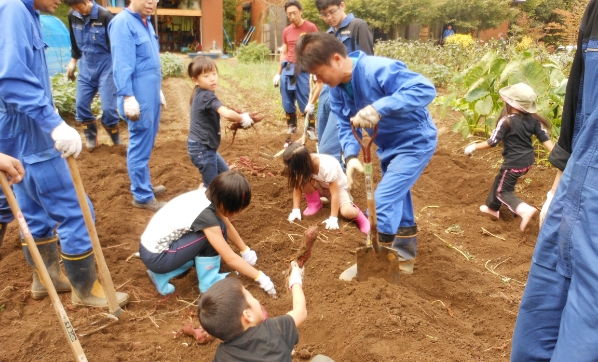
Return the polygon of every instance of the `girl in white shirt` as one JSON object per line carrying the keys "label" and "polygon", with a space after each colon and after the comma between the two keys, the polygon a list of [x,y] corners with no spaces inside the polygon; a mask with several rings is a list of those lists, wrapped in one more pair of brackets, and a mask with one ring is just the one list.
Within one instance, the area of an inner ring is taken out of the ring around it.
{"label": "girl in white shirt", "polygon": [[323,222],[328,230],[339,229],[338,219],[339,211],[344,218],[355,221],[359,229],[364,233],[368,233],[370,229],[370,224],[367,218],[359,208],[354,205],[348,190],[347,178],[339,162],[332,156],[324,154],[311,153],[301,144],[294,142],[287,147],[283,154],[283,160],[288,169],[288,182],[293,191],[293,208],[288,217],[289,222],[301,219],[300,205],[301,195],[304,194],[308,207],[303,211],[303,215],[308,216],[316,214],[322,207],[320,196],[324,196],[330,199],[330,217]]}

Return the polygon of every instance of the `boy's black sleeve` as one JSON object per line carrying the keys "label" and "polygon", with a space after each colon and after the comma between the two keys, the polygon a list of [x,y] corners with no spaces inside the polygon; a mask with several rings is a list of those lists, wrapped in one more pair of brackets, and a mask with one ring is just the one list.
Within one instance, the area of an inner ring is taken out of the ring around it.
{"label": "boy's black sleeve", "polygon": [[197,107],[199,111],[209,110],[210,109],[216,111],[222,106],[222,104],[215,94],[214,92],[208,91],[203,91],[199,96]]}
{"label": "boy's black sleeve", "polygon": [[373,46],[374,46],[373,35],[367,24],[364,20],[360,19],[355,19],[354,22],[355,22],[353,35],[356,43],[357,49],[362,51],[368,55],[374,55],[374,51]]}
{"label": "boy's black sleeve", "polygon": [[191,226],[191,230],[195,232],[200,231],[206,228],[214,226],[221,226],[218,218],[216,215],[215,209],[213,205],[210,206],[203,210],[194,221]]}
{"label": "boy's black sleeve", "polygon": [[539,121],[535,123],[537,124],[536,125],[534,131],[534,133],[539,140],[539,141],[543,143],[549,140],[550,140],[550,136],[548,132],[544,129]]}
{"label": "boy's black sleeve", "polygon": [[71,45],[71,57],[75,59],[80,59],[81,57],[81,52],[77,44],[73,29],[72,18],[73,18],[72,11],[70,11],[68,17],[69,32]]}
{"label": "boy's black sleeve", "polygon": [[275,325],[279,330],[281,335],[291,351],[297,343],[299,338],[298,331],[293,318],[289,315],[285,315],[277,317],[271,319],[275,324]]}
{"label": "boy's black sleeve", "polygon": [[495,129],[492,133],[490,137],[487,141],[488,145],[492,147],[496,146],[496,145],[502,141],[506,133],[510,128],[510,125],[508,116],[500,119]]}

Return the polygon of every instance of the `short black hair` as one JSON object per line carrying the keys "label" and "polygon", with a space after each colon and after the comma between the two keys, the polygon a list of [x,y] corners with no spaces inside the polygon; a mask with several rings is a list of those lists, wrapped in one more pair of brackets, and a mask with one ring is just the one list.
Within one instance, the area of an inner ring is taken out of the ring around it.
{"label": "short black hair", "polygon": [[300,188],[310,182],[313,172],[313,168],[310,153],[305,146],[297,142],[293,142],[283,151],[282,158],[284,163],[288,171],[288,186],[294,189]]}
{"label": "short black hair", "polygon": [[71,6],[79,4],[87,3],[90,0],[63,0],[63,3],[68,6],[70,7]]}
{"label": "short black hair", "polygon": [[341,41],[331,34],[318,32],[304,33],[298,40],[296,47],[297,62],[301,71],[311,72],[316,66],[325,65],[329,65],[333,55],[337,53],[343,57],[347,57],[347,52],[345,47]]}
{"label": "short black hair", "polygon": [[251,187],[244,175],[237,171],[229,170],[218,175],[210,184],[206,192],[206,196],[217,209],[222,208],[225,212],[232,213],[236,213],[244,209],[250,204],[251,198]]}
{"label": "short black hair", "polygon": [[339,5],[345,1],[342,0],[316,0],[315,5],[316,3],[316,8],[320,11],[324,10],[331,6],[341,6]]}
{"label": "short black hair", "polygon": [[301,3],[297,0],[289,0],[285,2],[284,7],[285,11],[286,11],[288,7],[294,6],[298,8],[298,9],[302,11],[303,10],[302,7]]}
{"label": "short black hair", "polygon": [[207,292],[203,293],[198,303],[198,315],[201,326],[211,335],[224,341],[229,341],[239,335],[244,331],[241,319],[244,310],[249,307],[243,293],[243,286],[238,278],[233,277],[229,277],[219,281],[210,287]]}

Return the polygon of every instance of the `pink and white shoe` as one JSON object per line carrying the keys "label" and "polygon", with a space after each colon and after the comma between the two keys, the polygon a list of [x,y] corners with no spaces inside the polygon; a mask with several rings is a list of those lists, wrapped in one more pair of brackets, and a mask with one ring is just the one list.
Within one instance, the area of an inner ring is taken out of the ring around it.
{"label": "pink and white shoe", "polygon": [[360,209],[358,209],[358,214],[356,218],[354,220],[356,223],[360,231],[366,234],[370,231],[371,226],[369,221],[368,219]]}

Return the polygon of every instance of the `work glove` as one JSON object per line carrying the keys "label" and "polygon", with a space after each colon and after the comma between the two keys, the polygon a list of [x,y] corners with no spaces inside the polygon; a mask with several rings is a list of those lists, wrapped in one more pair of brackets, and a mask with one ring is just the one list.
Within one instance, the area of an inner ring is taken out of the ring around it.
{"label": "work glove", "polygon": [[352,157],[347,163],[346,167],[348,183],[348,188],[351,189],[354,181],[355,176],[355,172],[359,171],[357,172],[363,173],[364,169],[362,164],[357,157]]}
{"label": "work glove", "polygon": [[242,128],[246,129],[252,126],[254,122],[250,116],[249,113],[242,113],[241,115],[240,113],[241,119],[240,124]]}
{"label": "work glove", "polygon": [[82,150],[82,145],[81,138],[78,132],[73,128],[66,124],[63,120],[58,126],[53,129],[51,133],[51,137],[55,143],[55,148],[61,152],[64,159],[72,155],[76,158]]}
{"label": "work glove", "polygon": [[276,296],[276,291],[273,283],[270,278],[261,271],[260,270],[258,276],[255,280],[264,291],[271,296],[274,297]]}
{"label": "work glove", "polygon": [[302,281],[304,272],[304,268],[299,267],[298,263],[295,260],[290,263],[291,265],[291,271],[288,280],[288,285],[289,289],[292,289],[293,285],[297,284],[302,285]]}
{"label": "work glove", "polygon": [[357,112],[355,116],[351,118],[351,123],[357,128],[372,128],[376,126],[380,120],[380,115],[377,111],[372,105],[368,105]]}
{"label": "work glove", "polygon": [[308,103],[305,108],[304,111],[304,113],[308,114],[312,114],[314,112],[315,108],[314,104],[312,103]]}
{"label": "work glove", "polygon": [[274,78],[273,79],[273,83],[274,87],[278,87],[280,83],[280,76],[281,78],[280,74],[275,74]]}
{"label": "work glove", "polygon": [[465,155],[470,156],[471,156],[476,149],[476,144],[474,143],[475,144],[471,144],[465,147],[464,152]]}
{"label": "work glove", "polygon": [[140,115],[140,106],[135,97],[133,96],[126,96],[124,99],[123,109],[124,108],[125,115],[128,119],[132,121],[136,121],[139,119]]}
{"label": "work glove", "polygon": [[541,226],[546,216],[554,195],[554,193],[551,189],[547,194],[546,196],[546,200],[543,205],[540,212],[539,219],[539,225]]}
{"label": "work glove", "polygon": [[256,264],[257,260],[257,255],[255,251],[248,247],[246,250],[240,252],[241,257],[249,264],[253,266]]}
{"label": "work glove", "polygon": [[165,109],[167,105],[165,97],[161,89],[160,92],[160,103]]}
{"label": "work glove", "polygon": [[71,61],[67,64],[66,69],[66,75],[67,77],[70,81],[74,81],[76,78],[75,74],[76,68],[76,62],[72,61]]}
{"label": "work glove", "polygon": [[299,208],[293,208],[291,212],[288,217],[288,221],[292,223],[293,222],[296,220],[301,220],[301,213]]}
{"label": "work glove", "polygon": [[338,217],[330,216],[330,217],[322,222],[327,230],[339,230]]}

